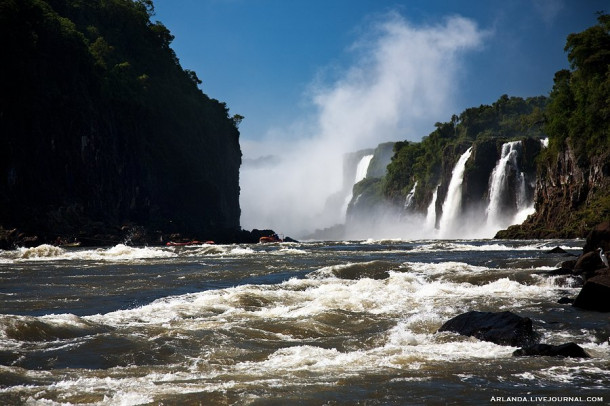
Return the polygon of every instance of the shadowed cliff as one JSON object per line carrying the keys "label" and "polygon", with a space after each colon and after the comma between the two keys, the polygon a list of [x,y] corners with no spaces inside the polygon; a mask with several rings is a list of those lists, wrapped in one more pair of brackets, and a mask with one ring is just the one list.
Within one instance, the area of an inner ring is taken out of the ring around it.
{"label": "shadowed cliff", "polygon": [[194,72],[182,69],[170,45],[173,37],[161,23],[151,21],[154,11],[151,1],[110,0],[106,1],[56,0],[0,0],[0,35],[3,39],[3,61],[0,68],[0,226],[38,236],[41,243],[55,238],[88,240],[92,243],[106,244],[126,230],[145,230],[161,239],[165,234],[178,233],[208,239],[228,239],[239,231],[239,171],[241,156],[237,126],[240,116],[230,117],[227,105],[205,95],[197,86],[202,83]]}

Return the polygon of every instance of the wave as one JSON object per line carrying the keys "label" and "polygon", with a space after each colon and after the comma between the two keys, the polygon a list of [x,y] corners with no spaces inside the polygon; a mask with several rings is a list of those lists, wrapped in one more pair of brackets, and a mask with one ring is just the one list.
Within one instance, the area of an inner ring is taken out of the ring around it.
{"label": "wave", "polygon": [[[413,248],[412,252],[431,252],[454,251],[537,251],[544,253],[558,246],[547,242],[538,242],[529,244],[525,243],[516,243],[510,244],[479,242],[474,242],[470,243],[464,242],[451,242],[442,241],[438,242],[433,242],[421,245]],[[564,245],[559,247],[565,250],[572,250],[581,249],[580,247],[576,248],[570,246]]]}
{"label": "wave", "polygon": [[39,246],[31,248],[22,248],[12,251],[4,251],[0,252],[1,257],[5,263],[35,261],[58,261],[65,260],[72,261],[76,260],[89,261],[124,261],[159,258],[172,258],[178,256],[175,252],[163,248],[155,247],[133,247],[121,244],[108,248],[99,248],[91,250],[83,249],[66,249],[50,245],[44,244]]}
{"label": "wave", "polygon": [[4,315],[0,315],[0,336],[5,340],[32,342],[43,341],[51,341],[69,339],[95,334],[109,330],[108,327],[71,314],[64,314],[60,315],[50,315],[38,317],[28,316]]}

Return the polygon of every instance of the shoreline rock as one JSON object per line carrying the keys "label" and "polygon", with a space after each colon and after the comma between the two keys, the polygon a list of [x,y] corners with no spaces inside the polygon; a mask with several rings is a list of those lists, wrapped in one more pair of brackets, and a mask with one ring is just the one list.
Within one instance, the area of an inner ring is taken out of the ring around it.
{"label": "shoreline rock", "polygon": [[[268,229],[261,230],[257,229],[249,230],[222,230],[202,236],[194,235],[190,233],[172,232],[167,232],[159,230],[150,230],[142,226],[130,224],[119,227],[106,226],[102,224],[92,224],[83,229],[68,233],[42,231],[34,232],[21,230],[17,228],[5,229],[0,226],[0,250],[11,250],[21,247],[29,248],[45,244],[59,246],[108,247],[120,244],[135,246],[163,246],[170,242],[205,241],[212,241],[223,244],[240,243],[258,243],[261,237],[276,233],[272,230]],[[285,240],[295,241],[289,238]]]}

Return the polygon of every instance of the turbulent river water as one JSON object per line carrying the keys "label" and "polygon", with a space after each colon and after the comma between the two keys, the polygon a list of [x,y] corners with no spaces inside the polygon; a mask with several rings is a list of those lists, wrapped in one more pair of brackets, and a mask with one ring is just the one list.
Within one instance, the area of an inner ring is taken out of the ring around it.
{"label": "turbulent river water", "polygon": [[[573,297],[579,292],[575,278],[544,275],[567,257],[547,252],[558,245],[571,254],[581,254],[583,240],[523,241],[467,240],[435,241],[370,240],[360,241],[136,248],[123,245],[100,249],[41,247],[0,252],[0,404],[201,405],[342,405],[481,404],[509,402],[604,403],[610,402],[610,328],[607,314],[585,311],[557,302],[562,296]],[[512,357],[513,348],[437,330],[448,319],[470,310],[509,311],[531,319],[541,341],[552,345],[575,341],[592,356],[586,359],[551,357]]]}

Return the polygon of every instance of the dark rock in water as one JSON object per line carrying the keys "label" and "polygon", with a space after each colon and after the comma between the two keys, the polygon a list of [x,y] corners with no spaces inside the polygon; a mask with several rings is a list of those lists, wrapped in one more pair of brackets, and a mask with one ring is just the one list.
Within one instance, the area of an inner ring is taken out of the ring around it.
{"label": "dark rock in water", "polygon": [[610,221],[606,221],[599,224],[592,229],[589,233],[586,238],[586,242],[583,248],[583,253],[585,253],[597,250],[597,248],[602,248],[606,253],[606,251],[610,252]]}
{"label": "dark rock in water", "polygon": [[488,341],[501,345],[520,346],[525,346],[534,343],[537,337],[533,330],[531,319],[522,317],[508,311],[495,313],[491,312],[485,312],[471,311],[455,317],[443,324],[437,332],[448,331],[454,332],[468,336],[473,336],[481,340]]}
{"label": "dark rock in water", "polygon": [[573,270],[577,261],[578,260],[567,260],[569,261],[564,261],[560,264],[560,268],[563,269]]}
{"label": "dark rock in water", "polygon": [[538,344],[533,345],[521,348],[513,352],[513,356],[558,356],[578,358],[590,358],[589,354],[587,354],[583,348],[572,342],[560,345]]}
{"label": "dark rock in water", "polygon": [[574,303],[574,299],[572,298],[567,297],[563,297],[558,300],[559,305],[560,304],[570,304]]}
{"label": "dark rock in water", "polygon": [[602,261],[597,251],[593,251],[585,253],[578,258],[573,270],[573,274],[582,274],[585,279],[587,279],[593,276],[597,270],[605,268],[605,265]]}
{"label": "dark rock in water", "polygon": [[594,276],[587,280],[575,300],[573,306],[583,309],[604,312],[610,312],[610,271],[606,271],[606,273]]}
{"label": "dark rock in water", "polygon": [[548,276],[552,276],[571,275],[572,273],[572,269],[558,268],[553,270],[540,273]]}
{"label": "dark rock in water", "polygon": [[548,254],[554,254],[558,253],[567,254],[569,253],[563,249],[559,247],[556,247],[551,250],[546,252]]}

